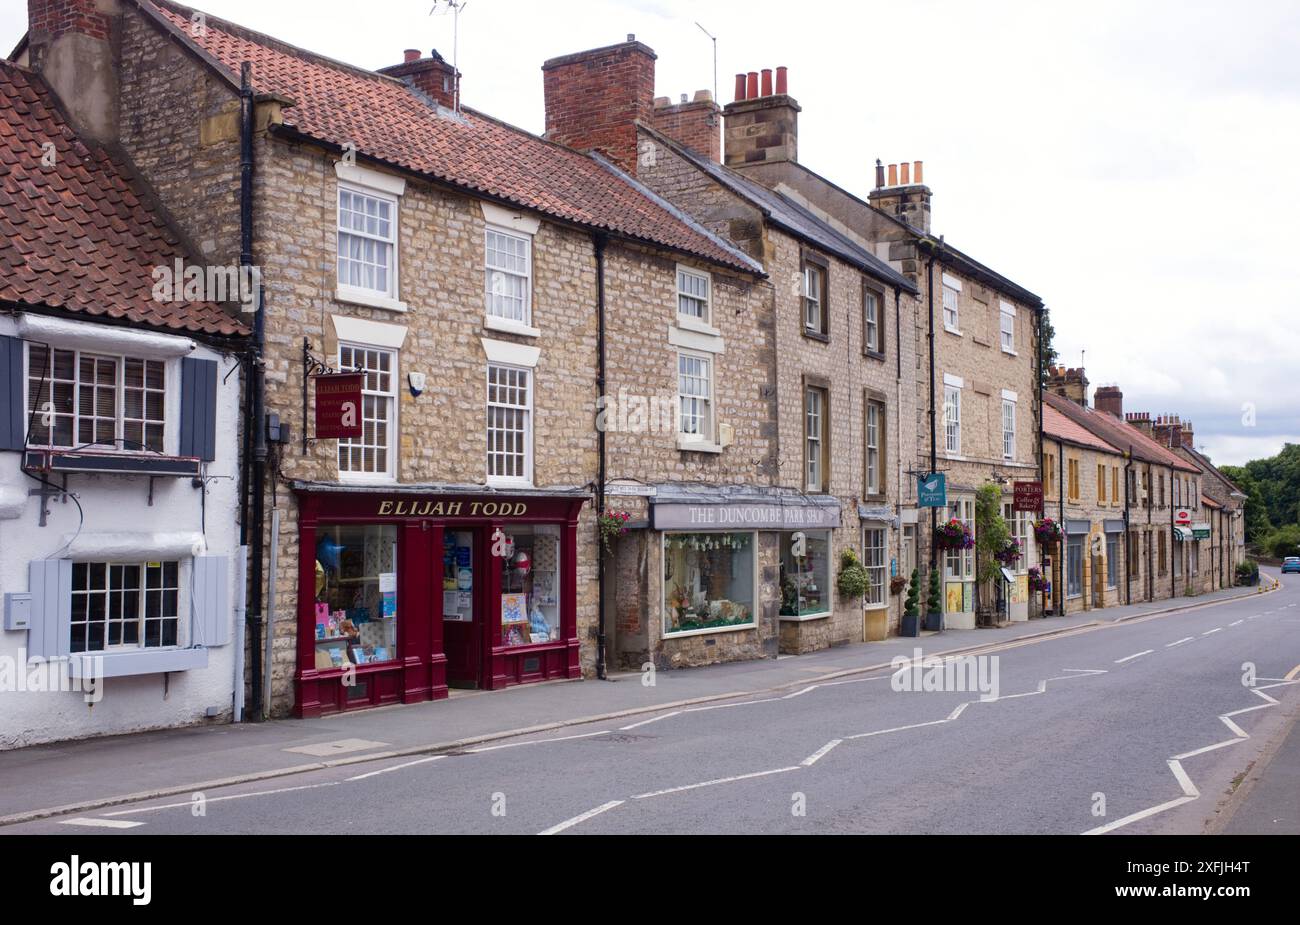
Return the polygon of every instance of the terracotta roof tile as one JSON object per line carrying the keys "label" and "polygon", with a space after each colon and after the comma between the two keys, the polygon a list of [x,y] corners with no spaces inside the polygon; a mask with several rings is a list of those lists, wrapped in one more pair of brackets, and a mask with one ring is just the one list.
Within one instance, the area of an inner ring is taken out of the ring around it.
{"label": "terracotta roof tile", "polygon": [[1044,426],[1047,421],[1046,411],[1055,410],[1110,444],[1128,452],[1130,448],[1134,457],[1144,461],[1189,472],[1199,472],[1197,468],[1178,455],[1160,445],[1135,427],[1106,412],[1085,407],[1048,391],[1044,394],[1045,406]]}
{"label": "terracotta roof tile", "polygon": [[571,223],[660,246],[746,272],[761,272],[760,265],[725,241],[685,221],[588,155],[553,143],[466,108],[460,117],[437,109],[428,99],[395,78],[337,62],[207,15],[201,36],[190,35],[191,9],[165,0],[137,0],[142,9],[153,10],[178,41],[184,42],[225,68],[227,78],[237,79],[243,61],[251,62],[254,90],[289,98],[294,103],[284,111],[285,124],[297,132],[332,146],[354,144],[359,154],[475,193],[510,202]]}
{"label": "terracotta roof tile", "polygon": [[1120,454],[1121,451],[1050,405],[1045,403],[1043,423],[1045,436],[1068,441],[1110,453]]}
{"label": "terracotta roof tile", "polygon": [[[88,146],[76,136],[56,106],[52,93],[37,76],[0,59],[0,301],[57,308],[76,313],[125,319],[134,323],[173,330],[229,336],[248,333],[241,322],[214,303],[159,303],[152,298],[153,268],[186,258],[177,236],[137,193],[128,171],[99,147]],[[54,142],[57,157],[53,166],[42,166],[43,144]]]}

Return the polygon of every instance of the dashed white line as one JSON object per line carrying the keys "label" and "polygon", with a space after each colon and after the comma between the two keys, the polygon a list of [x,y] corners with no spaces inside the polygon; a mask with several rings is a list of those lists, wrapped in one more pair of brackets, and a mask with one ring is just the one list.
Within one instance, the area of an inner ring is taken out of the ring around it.
{"label": "dashed white line", "polygon": [[781,768],[722,778],[636,795],[632,798],[639,800],[712,786],[800,770],[800,766],[791,766]]}
{"label": "dashed white line", "polygon": [[510,748],[587,738],[595,736],[609,734],[609,730],[600,730],[593,732],[576,735],[529,741],[509,743],[498,745],[467,749],[467,753],[479,753]]}
{"label": "dashed white line", "polygon": [[1201,634],[1203,636],[1207,636],[1222,631],[1224,627],[1218,627],[1213,629],[1206,631]]}
{"label": "dashed white line", "polygon": [[678,715],[683,711],[674,711],[637,722],[631,724],[620,728],[620,731],[625,731],[633,729]]}
{"label": "dashed white line", "polygon": [[[215,797],[205,797],[203,801],[206,804],[313,789],[340,785],[341,781],[329,781],[320,783]],[[108,817],[120,816],[171,809],[193,807],[198,800],[187,800],[182,802],[115,811],[103,814]]]}
{"label": "dashed white line", "polygon": [[1241,624],[1246,621],[1243,619],[1232,622],[1228,625],[1231,627],[1236,626]]}
{"label": "dashed white line", "polygon": [[138,827],[145,823],[101,818],[79,817],[74,819],[59,820],[57,824],[79,826],[124,829]]}
{"label": "dashed white line", "polygon": [[841,743],[842,739],[833,739],[821,748],[805,759],[800,764],[804,767],[810,767]]}
{"label": "dashed white line", "polygon": [[349,782],[357,781],[422,764],[443,759],[446,755],[438,755],[422,758],[397,765],[369,772],[345,779]]}
{"label": "dashed white line", "polygon": [[1149,649],[1115,660],[1115,664],[1121,664],[1146,655],[1151,654],[1154,650]]}
{"label": "dashed white line", "polygon": [[615,808],[623,804],[625,800],[613,800],[540,832],[539,835],[554,835],[583,822],[595,816]]}
{"label": "dashed white line", "polygon": [[1173,647],[1192,641],[1194,641],[1195,637],[1188,636],[1171,643],[1167,644],[1166,643],[1166,647]]}

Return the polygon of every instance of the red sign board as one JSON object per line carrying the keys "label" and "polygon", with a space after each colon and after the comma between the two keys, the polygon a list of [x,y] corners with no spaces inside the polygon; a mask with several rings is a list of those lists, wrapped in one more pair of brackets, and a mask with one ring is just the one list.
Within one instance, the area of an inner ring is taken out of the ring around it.
{"label": "red sign board", "polygon": [[361,418],[363,374],[335,374],[315,377],[315,437],[327,439],[334,438],[360,438],[363,432]]}
{"label": "red sign board", "polygon": [[1038,481],[1016,481],[1014,485],[1014,493],[1013,510],[1019,512],[1032,512],[1037,513],[1042,511],[1043,501],[1043,494],[1042,483]]}

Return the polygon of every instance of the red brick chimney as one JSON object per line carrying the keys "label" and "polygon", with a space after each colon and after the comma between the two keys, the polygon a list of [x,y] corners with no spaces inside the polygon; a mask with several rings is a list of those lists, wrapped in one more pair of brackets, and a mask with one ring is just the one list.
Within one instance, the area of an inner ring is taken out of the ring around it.
{"label": "red brick chimney", "polygon": [[28,0],[28,66],[42,76],[58,96],[79,132],[99,141],[116,140],[118,123],[117,79],[112,44],[112,35],[117,26],[118,5],[97,0]]}
{"label": "red brick chimney", "polygon": [[1183,423],[1177,415],[1160,415],[1152,426],[1152,431],[1154,439],[1163,445],[1175,449],[1185,445],[1192,446],[1192,435],[1190,423]]}
{"label": "red brick chimney", "polygon": [[1123,394],[1118,386],[1109,385],[1107,386],[1099,386],[1094,392],[1094,405],[1097,410],[1108,413],[1119,419],[1124,421],[1123,406]]}
{"label": "red brick chimney", "polygon": [[873,206],[927,233],[931,227],[931,189],[923,183],[923,161],[895,163],[889,164],[887,181],[885,167],[878,158],[875,171],[876,187],[869,194],[868,199]]}
{"label": "red brick chimney", "polygon": [[698,153],[706,156],[715,162],[721,162],[721,110],[714,100],[712,92],[706,89],[697,91],[689,103],[683,93],[679,103],[673,104],[668,97],[655,98],[652,127],[661,133]]}
{"label": "red brick chimney", "polygon": [[436,49],[432,50],[430,58],[422,58],[419,49],[406,49],[403,63],[379,69],[381,73],[407,82],[441,105],[450,109],[458,109],[459,97],[460,73],[440,56]]}
{"label": "red brick chimney", "polygon": [[635,174],[637,167],[637,121],[654,126],[654,84],[656,53],[629,34],[626,42],[550,59],[543,64],[546,128],[547,139],[575,148],[599,152],[628,173]]}
{"label": "red brick chimney", "polygon": [[725,107],[725,162],[727,166],[742,167],[748,165],[788,161],[797,163],[798,114],[802,109],[788,93],[788,75],[786,67],[777,67],[774,86],[772,69],[763,69],[761,84],[759,72],[753,71],[745,75],[737,75],[735,100]]}

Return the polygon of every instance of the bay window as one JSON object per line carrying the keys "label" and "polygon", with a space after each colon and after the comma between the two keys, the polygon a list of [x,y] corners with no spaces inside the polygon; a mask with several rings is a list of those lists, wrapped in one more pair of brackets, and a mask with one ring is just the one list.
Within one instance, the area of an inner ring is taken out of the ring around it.
{"label": "bay window", "polygon": [[828,614],[831,610],[830,531],[805,532],[797,531],[781,534],[781,616],[794,617]]}

